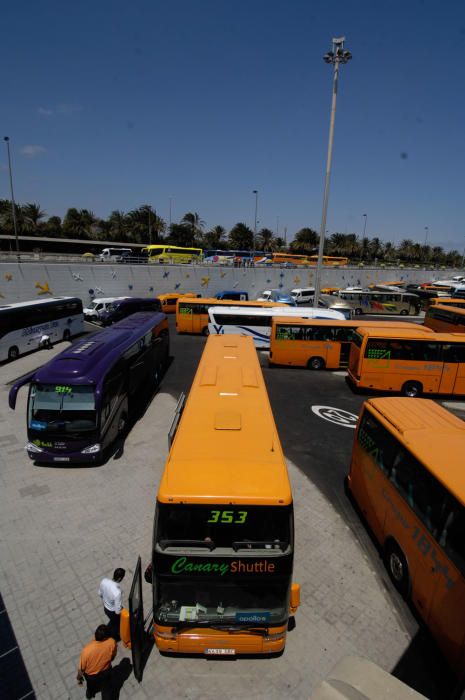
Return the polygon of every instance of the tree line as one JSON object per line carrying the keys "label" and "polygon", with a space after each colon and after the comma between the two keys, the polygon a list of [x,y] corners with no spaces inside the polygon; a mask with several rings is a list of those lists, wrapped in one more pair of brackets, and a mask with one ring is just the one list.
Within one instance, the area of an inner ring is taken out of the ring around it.
{"label": "tree line", "polygon": [[[107,219],[100,218],[88,209],[69,208],[64,217],[50,216],[36,203],[15,204],[15,212],[18,234],[43,237],[69,238],[93,241],[150,244],[165,242],[175,245],[208,249],[259,250],[268,252],[285,251],[298,254],[317,254],[319,234],[307,226],[297,231],[289,244],[268,228],[261,228],[254,237],[253,230],[244,223],[238,221],[228,232],[221,224],[208,229],[197,212],[187,212],[178,223],[167,224],[150,205],[146,204],[128,212],[113,210]],[[440,246],[423,245],[410,239],[404,239],[398,244],[383,241],[378,237],[361,237],[354,233],[334,233],[325,239],[324,254],[350,258],[351,263],[367,264],[380,263],[458,266],[462,265],[463,255],[456,250],[446,251]],[[0,201],[0,234],[14,234],[14,228],[11,201],[4,199]]]}

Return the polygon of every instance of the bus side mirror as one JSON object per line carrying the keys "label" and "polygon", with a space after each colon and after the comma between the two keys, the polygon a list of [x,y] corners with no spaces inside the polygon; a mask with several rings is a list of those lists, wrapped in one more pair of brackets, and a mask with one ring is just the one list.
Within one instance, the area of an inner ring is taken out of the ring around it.
{"label": "bus side mirror", "polygon": [[291,587],[290,602],[290,613],[293,614],[296,612],[300,604],[300,584],[296,583],[292,583]]}
{"label": "bus side mirror", "polygon": [[121,640],[126,648],[131,648],[131,642],[130,627],[129,612],[126,608],[122,608],[120,618],[120,636]]}

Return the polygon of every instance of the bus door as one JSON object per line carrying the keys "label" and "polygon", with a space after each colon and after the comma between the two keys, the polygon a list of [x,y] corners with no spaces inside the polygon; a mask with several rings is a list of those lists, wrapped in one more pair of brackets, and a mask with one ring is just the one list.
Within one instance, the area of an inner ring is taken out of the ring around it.
{"label": "bus door", "polygon": [[465,392],[465,366],[462,361],[465,361],[465,345],[453,344],[443,344],[443,367],[438,392],[446,394],[461,393]]}
{"label": "bus door", "polygon": [[129,605],[129,615],[131,646],[133,669],[134,675],[138,682],[142,681],[143,673],[147,660],[154,643],[153,635],[147,633],[145,625],[144,614],[142,588],[142,578],[141,559],[139,555],[132,583],[128,601]]}
{"label": "bus door", "polygon": [[335,340],[340,344],[340,348],[339,367],[348,367],[351,344],[352,339],[355,329],[349,328],[340,328],[336,330]]}

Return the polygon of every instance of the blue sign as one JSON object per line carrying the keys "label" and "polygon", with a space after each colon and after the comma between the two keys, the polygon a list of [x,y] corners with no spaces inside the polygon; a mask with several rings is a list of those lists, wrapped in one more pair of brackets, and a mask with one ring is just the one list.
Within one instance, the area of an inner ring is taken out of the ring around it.
{"label": "blue sign", "polygon": [[45,430],[47,427],[47,423],[45,422],[37,421],[33,420],[32,422],[31,420],[31,428],[37,430]]}
{"label": "blue sign", "polygon": [[268,624],[270,617],[270,612],[236,612],[235,617],[235,622],[241,623],[256,624]]}

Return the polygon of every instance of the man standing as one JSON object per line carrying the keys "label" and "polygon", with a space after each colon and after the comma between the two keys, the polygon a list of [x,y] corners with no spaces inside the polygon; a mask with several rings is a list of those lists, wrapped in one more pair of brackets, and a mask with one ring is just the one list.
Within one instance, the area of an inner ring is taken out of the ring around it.
{"label": "man standing", "polygon": [[102,692],[102,700],[111,700],[112,694],[111,671],[111,663],[115,656],[117,651],[117,646],[115,641],[109,634],[109,630],[107,625],[99,625],[95,631],[95,639],[88,643],[82,650],[77,675],[77,680],[80,685],[85,678],[87,683],[86,694],[86,698],[94,698],[97,692]]}
{"label": "man standing", "polygon": [[123,579],[125,575],[125,570],[121,568],[116,568],[113,574],[113,579],[106,578],[102,579],[99,589],[99,595],[103,601],[104,611],[110,621],[110,634],[116,641],[120,641],[120,616],[122,605],[122,593],[120,583]]}

